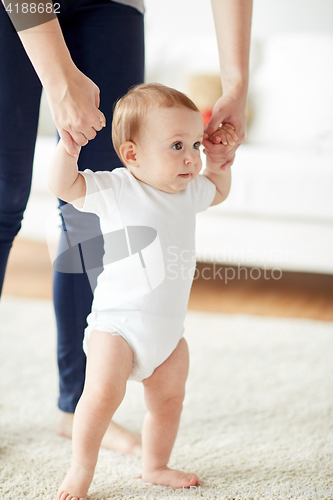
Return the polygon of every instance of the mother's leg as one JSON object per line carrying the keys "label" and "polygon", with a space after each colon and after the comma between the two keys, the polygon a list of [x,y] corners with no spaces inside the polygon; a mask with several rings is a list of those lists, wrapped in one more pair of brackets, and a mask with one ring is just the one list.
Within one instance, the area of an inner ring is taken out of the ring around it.
{"label": "mother's leg", "polygon": [[[79,160],[79,169],[104,170],[111,170],[122,165],[113,149],[111,137],[111,123],[114,102],[132,86],[143,81],[143,17],[135,9],[106,0],[79,0],[73,9],[66,12],[59,18],[66,42],[74,62],[80,70],[93,80],[100,88],[100,108],[106,116],[107,126],[97,134],[95,139],[82,148]],[[73,414],[84,384],[85,358],[82,348],[83,332],[86,325],[86,318],[91,309],[92,291],[96,283],[96,275],[89,281],[87,274],[63,273],[56,272],[54,278],[54,295],[58,332],[58,358],[60,377],[60,388],[59,407],[62,412],[58,427],[58,433],[70,437]],[[103,441],[103,445],[118,451],[138,454],[140,450],[138,438],[115,424],[110,426]],[[98,217],[91,216],[89,225],[79,224],[89,228],[86,235],[81,235],[81,239],[89,239],[89,233],[95,237],[100,233]],[[96,251],[100,256],[100,266],[95,266],[102,268],[103,245],[102,238],[100,246]],[[80,250],[83,261],[84,256]]]}
{"label": "mother's leg", "polygon": [[0,2],[0,158],[0,294],[2,288],[8,257],[13,241],[21,226],[21,222],[30,192],[33,159],[37,130],[41,89],[41,84],[17,34],[13,29],[8,16]]}

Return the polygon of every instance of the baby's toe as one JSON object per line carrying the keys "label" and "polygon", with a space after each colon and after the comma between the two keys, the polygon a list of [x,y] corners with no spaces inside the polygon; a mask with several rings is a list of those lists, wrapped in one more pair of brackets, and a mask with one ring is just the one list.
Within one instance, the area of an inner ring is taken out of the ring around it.
{"label": "baby's toe", "polygon": [[189,474],[188,480],[189,486],[194,486],[199,483],[199,479],[197,475],[193,474]]}

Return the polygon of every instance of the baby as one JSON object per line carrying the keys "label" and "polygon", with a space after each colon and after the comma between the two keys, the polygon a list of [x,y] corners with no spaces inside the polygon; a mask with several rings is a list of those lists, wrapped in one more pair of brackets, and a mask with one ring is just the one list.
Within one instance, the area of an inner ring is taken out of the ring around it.
{"label": "baby", "polygon": [[[87,360],[86,378],[84,390],[75,412],[73,428],[73,456],[71,466],[59,490],[58,500],[85,499],[93,477],[101,441],[112,417],[124,397],[127,379],[142,381],[148,412],[144,420],[142,432],[142,479],[150,483],[178,488],[194,486],[200,479],[194,474],[168,468],[168,463],[178,430],[189,366],[188,346],[183,336],[188,299],[195,269],[190,257],[195,251],[195,214],[226,199],[230,188],[230,168],[225,168],[207,157],[207,166],[201,176],[200,147],[203,141],[204,127],[201,115],[194,103],[184,94],[159,84],[142,84],[131,89],[115,106],[112,127],[114,148],[125,167],[109,172],[78,171],[77,158],[68,155],[60,140],[49,172],[49,188],[60,198],[82,211],[96,213],[99,217],[104,240],[103,270],[98,279],[91,312],[87,319],[84,344]],[[231,124],[221,126],[224,141],[232,145],[237,137]]]}

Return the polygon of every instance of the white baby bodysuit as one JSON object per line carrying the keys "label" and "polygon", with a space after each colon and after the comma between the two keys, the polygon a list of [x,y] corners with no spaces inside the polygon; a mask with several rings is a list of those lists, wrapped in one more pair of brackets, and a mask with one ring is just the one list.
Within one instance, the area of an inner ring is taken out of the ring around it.
{"label": "white baby bodysuit", "polygon": [[81,173],[85,179],[87,190],[83,208],[78,210],[97,214],[100,218],[101,229],[104,239],[103,271],[98,277],[91,312],[87,319],[88,323],[84,345],[86,351],[89,334],[95,329],[117,333],[126,339],[134,353],[133,369],[130,378],[140,381],[152,374],[155,369],[169,357],[183,335],[186,311],[195,268],[195,214],[208,208],[214,199],[216,186],[203,175],[198,175],[184,190],[174,193],[166,193],[138,180],[125,168],[118,168],[110,172],[93,172],[88,169]]}

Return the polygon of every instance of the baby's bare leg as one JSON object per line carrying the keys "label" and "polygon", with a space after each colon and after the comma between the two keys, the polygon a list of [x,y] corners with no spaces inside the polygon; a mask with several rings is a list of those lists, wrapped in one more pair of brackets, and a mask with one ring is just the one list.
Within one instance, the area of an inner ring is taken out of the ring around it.
{"label": "baby's bare leg", "polygon": [[177,488],[194,486],[200,481],[195,474],[169,469],[167,466],[178,430],[185,390],[185,384],[188,372],[189,358],[186,340],[182,338],[177,347],[165,362],[157,368],[151,376],[143,381],[145,392],[145,399],[148,411],[143,423],[142,438],[142,445],[143,467],[142,479],[150,483],[169,486]]}
{"label": "baby's bare leg", "polygon": [[115,336],[105,332],[93,331],[89,340],[85,386],[83,393],[75,411],[73,427],[73,456],[71,466],[58,492],[58,500],[65,500],[69,498],[85,499],[93,477],[101,441],[113,415],[120,404],[125,394],[126,384],[132,368],[133,358],[133,353],[127,342],[121,336]]}

